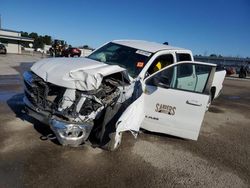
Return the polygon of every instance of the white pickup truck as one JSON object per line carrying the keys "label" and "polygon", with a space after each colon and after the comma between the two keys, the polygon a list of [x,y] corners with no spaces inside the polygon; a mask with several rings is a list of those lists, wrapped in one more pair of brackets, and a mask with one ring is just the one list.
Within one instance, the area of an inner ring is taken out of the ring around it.
{"label": "white pickup truck", "polygon": [[163,133],[189,139],[197,140],[204,115],[212,100],[219,96],[225,76],[226,71],[216,71],[216,64],[194,62],[192,51],[152,42],[133,40],[117,40],[108,43],[97,49],[86,58],[51,58],[40,60],[32,66],[30,71],[24,72],[24,85],[25,89],[24,102],[27,113],[39,120],[48,124],[58,140],[62,145],[77,146],[89,141],[109,150],[117,149],[121,141],[121,136],[123,131],[130,131],[136,136],[140,128],[155,132]]}

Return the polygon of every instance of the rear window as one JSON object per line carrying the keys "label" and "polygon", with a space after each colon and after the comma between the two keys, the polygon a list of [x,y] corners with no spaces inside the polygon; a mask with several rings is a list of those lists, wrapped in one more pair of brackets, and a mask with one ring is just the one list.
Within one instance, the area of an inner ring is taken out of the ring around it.
{"label": "rear window", "polygon": [[177,62],[184,61],[191,61],[192,59],[191,60],[191,55],[187,53],[176,53],[177,61]]}

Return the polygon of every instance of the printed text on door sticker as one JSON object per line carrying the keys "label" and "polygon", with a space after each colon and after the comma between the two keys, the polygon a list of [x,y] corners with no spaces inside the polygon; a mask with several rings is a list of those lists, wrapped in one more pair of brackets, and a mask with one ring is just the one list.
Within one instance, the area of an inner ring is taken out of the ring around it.
{"label": "printed text on door sticker", "polygon": [[175,115],[175,113],[176,107],[168,105],[162,104],[157,103],[156,106],[156,107],[155,111],[161,113],[163,113],[171,115]]}

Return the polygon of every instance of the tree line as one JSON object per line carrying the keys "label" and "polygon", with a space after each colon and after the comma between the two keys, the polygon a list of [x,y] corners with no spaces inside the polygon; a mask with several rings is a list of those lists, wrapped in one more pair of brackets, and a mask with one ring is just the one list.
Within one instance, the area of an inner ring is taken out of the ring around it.
{"label": "tree line", "polygon": [[[31,32],[31,33],[21,31],[21,36],[23,37],[27,37],[32,38],[34,39],[33,48],[35,49],[39,48],[43,49],[44,47],[44,45],[52,45],[53,43],[54,42],[52,37],[48,35],[43,35],[45,36],[39,35],[35,32]],[[85,49],[89,49],[94,50],[93,48],[88,45],[84,45],[82,46],[78,46]],[[29,47],[28,43],[24,43],[23,46],[28,47]],[[68,45],[66,41],[64,41],[66,46],[70,46],[72,45]]]}
{"label": "tree line", "polygon": [[35,49],[39,48],[43,49],[44,47],[44,45],[52,45],[52,37],[48,35],[44,35],[44,36],[36,34],[38,33],[32,32],[30,33],[21,31],[21,36],[23,37],[27,37],[32,38],[34,39],[33,48]]}

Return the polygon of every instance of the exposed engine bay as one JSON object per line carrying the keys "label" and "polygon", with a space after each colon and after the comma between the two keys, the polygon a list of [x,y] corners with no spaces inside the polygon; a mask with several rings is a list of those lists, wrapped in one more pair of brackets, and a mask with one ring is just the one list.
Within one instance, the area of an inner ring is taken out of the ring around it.
{"label": "exposed engine bay", "polygon": [[[100,87],[97,89],[89,91],[82,91],[77,89],[67,88],[46,82],[32,71],[26,71],[24,75],[25,94],[24,101],[27,107],[29,114],[33,115],[37,119],[49,125],[59,142],[63,145],[78,146],[84,143],[89,137],[92,130],[99,131],[97,135],[104,135],[100,133],[103,130],[104,122],[98,120],[107,116],[114,116],[107,113],[107,109],[117,109],[114,115],[119,110],[121,105],[125,101],[130,98],[132,93],[128,95],[128,87],[131,87],[127,78],[124,72],[119,72],[103,77]],[[36,117],[41,116],[43,117]]]}

